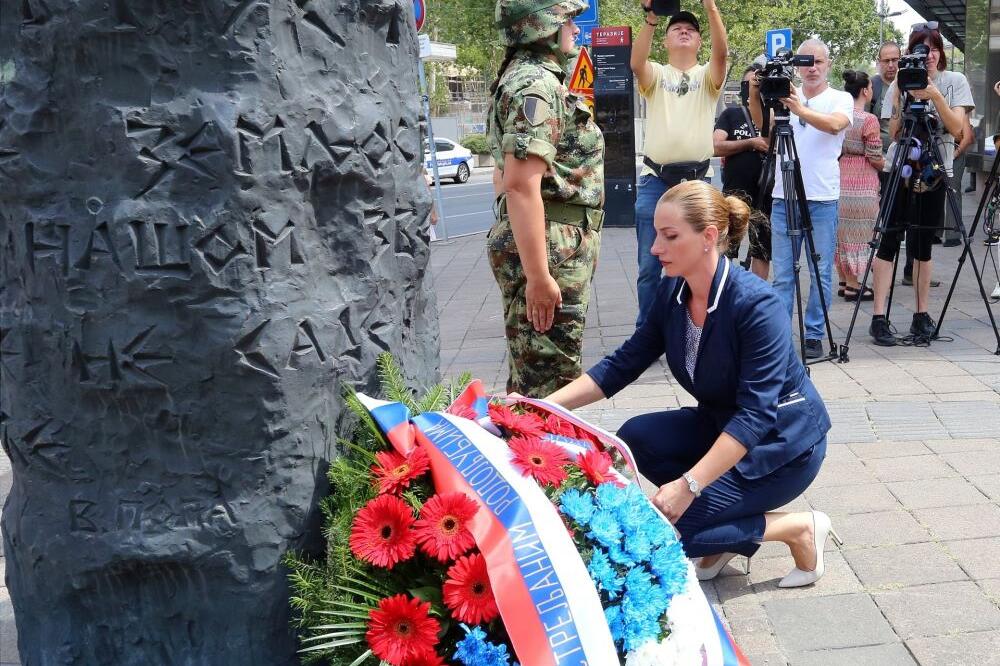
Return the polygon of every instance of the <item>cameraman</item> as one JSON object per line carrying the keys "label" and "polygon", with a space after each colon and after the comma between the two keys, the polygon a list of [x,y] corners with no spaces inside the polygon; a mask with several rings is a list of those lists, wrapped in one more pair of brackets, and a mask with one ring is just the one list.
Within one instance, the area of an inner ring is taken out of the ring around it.
{"label": "cameraman", "polygon": [[[760,136],[758,128],[754,125],[747,109],[749,102],[749,84],[763,67],[755,63],[746,68],[741,86],[740,105],[731,106],[723,110],[716,122],[713,138],[716,156],[724,158],[722,180],[724,194],[740,197],[751,207],[748,260],[752,272],[766,281],[770,276],[770,230],[768,217],[771,205],[770,191],[762,201],[762,210],[758,211],[753,208],[759,197],[760,181],[768,150],[768,140]],[[738,246],[726,253],[732,259],[737,258],[738,250]]]}
{"label": "cameraman", "polygon": [[637,290],[639,306],[637,327],[642,324],[653,302],[663,267],[650,251],[656,236],[653,224],[653,213],[660,198],[667,189],[685,180],[703,179],[708,175],[713,154],[713,128],[716,106],[726,80],[728,47],[727,34],[716,0],[701,0],[708,19],[711,42],[711,55],[708,63],[698,64],[698,54],[702,44],[701,28],[697,18],[689,12],[683,11],[672,15],[667,22],[663,43],[668,53],[668,65],[649,61],[650,49],[661,17],[653,13],[651,0],[639,0],[646,17],[632,49],[630,65],[636,77],[640,93],[646,101],[647,119],[643,149],[644,165],[639,180],[635,206],[638,264]]}
{"label": "cameraman", "polygon": [[[942,177],[928,187],[921,181],[916,191],[911,187],[918,179],[901,180],[887,229],[882,238],[873,265],[875,298],[873,304],[873,316],[869,331],[876,345],[893,346],[896,340],[885,314],[886,298],[890,287],[894,259],[900,246],[901,230],[905,229],[907,245],[914,257],[913,282],[915,294],[915,307],[909,333],[922,339],[930,339],[936,326],[927,312],[932,270],[931,251],[935,232],[943,224],[948,180]],[[917,136],[924,151],[940,134],[944,169],[949,179],[953,174],[953,159],[956,141],[962,139],[967,116],[975,107],[968,81],[961,73],[947,70],[943,41],[936,22],[914,24],[906,52],[912,54],[916,45],[923,44],[930,48],[925,60],[929,83],[925,89],[909,91],[914,100],[930,102],[927,112],[936,137]],[[904,101],[898,87],[902,71],[889,89],[882,111],[883,118],[890,118],[890,133],[894,140],[899,139]]]}
{"label": "cameraman", "polygon": [[[779,100],[788,109],[799,159],[810,218],[815,249],[819,256],[818,266],[827,308],[832,300],[831,275],[835,249],[840,189],[839,158],[846,130],[851,125],[854,112],[854,101],[850,94],[831,88],[827,80],[830,63],[829,49],[820,39],[810,39],[801,43],[797,54],[814,57],[814,65],[807,67],[797,67],[802,83],[801,92],[793,87],[790,97]],[[780,161],[776,161],[771,215],[773,284],[791,317],[795,286],[793,251],[798,255],[802,247],[793,248],[787,229],[787,213]],[[819,296],[820,285],[810,279],[810,291],[805,316],[806,339],[805,343],[806,357],[811,359],[823,357],[822,340],[825,334],[825,314]],[[759,79],[751,81],[750,108],[755,124],[762,126],[763,113],[759,91]],[[797,236],[797,243],[801,244],[803,236]]]}

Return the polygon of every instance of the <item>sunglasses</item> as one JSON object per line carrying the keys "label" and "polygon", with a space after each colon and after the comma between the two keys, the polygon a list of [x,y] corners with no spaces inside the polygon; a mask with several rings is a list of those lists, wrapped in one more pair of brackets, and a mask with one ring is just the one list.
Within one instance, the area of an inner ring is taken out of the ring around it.
{"label": "sunglasses", "polygon": [[685,71],[682,75],[680,84],[677,90],[678,95],[682,97],[688,93],[690,88],[689,89],[690,77]]}
{"label": "sunglasses", "polygon": [[927,22],[920,22],[916,23],[911,26],[911,32],[933,31],[938,30],[939,26],[939,22],[935,21],[931,21]]}

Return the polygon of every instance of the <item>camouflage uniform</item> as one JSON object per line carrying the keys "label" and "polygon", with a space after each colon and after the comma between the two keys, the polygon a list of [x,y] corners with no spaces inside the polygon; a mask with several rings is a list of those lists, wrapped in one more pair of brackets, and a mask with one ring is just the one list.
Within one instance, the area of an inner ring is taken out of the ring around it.
{"label": "camouflage uniform", "polygon": [[501,170],[506,153],[523,160],[531,154],[544,160],[548,167],[540,186],[546,212],[546,234],[549,271],[560,287],[563,305],[555,311],[552,328],[540,335],[527,320],[524,273],[503,198],[497,204],[497,220],[488,234],[487,247],[493,273],[500,288],[504,310],[510,373],[506,390],[541,398],[581,375],[582,341],[591,283],[600,247],[600,230],[603,219],[604,139],[582,98],[570,93],[565,83],[565,71],[537,41],[554,34],[563,21],[586,8],[582,0],[547,3],[543,0],[498,0],[498,24],[504,7],[514,5],[543,7],[500,29],[506,44],[520,47],[501,76],[487,121],[487,133],[493,155]]}

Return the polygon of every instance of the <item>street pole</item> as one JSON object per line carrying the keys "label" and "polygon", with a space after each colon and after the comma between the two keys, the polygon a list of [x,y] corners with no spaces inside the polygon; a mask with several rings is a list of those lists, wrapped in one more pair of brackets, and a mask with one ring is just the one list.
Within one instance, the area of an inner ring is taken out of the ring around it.
{"label": "street pole", "polygon": [[[419,80],[425,116],[427,121],[428,137],[435,187],[435,192],[438,214],[438,226],[441,231],[441,240],[445,241],[449,240],[445,218],[445,214],[441,192],[441,182],[439,174],[432,122],[429,101],[429,91],[427,86],[423,56],[421,54],[419,65]],[[420,40],[430,40],[424,35],[420,35]]]}

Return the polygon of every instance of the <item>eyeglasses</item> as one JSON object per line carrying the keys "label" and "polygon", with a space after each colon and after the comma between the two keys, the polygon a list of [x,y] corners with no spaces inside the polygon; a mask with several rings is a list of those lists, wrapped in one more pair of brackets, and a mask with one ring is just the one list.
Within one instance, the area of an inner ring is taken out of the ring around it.
{"label": "eyeglasses", "polygon": [[688,93],[690,88],[689,89],[690,78],[687,72],[682,73],[681,82],[677,89],[678,95],[682,97]]}
{"label": "eyeglasses", "polygon": [[939,26],[939,22],[935,21],[931,21],[927,22],[920,22],[916,23],[911,26],[911,32],[933,31],[938,30]]}
{"label": "eyeglasses", "polygon": [[[801,116],[797,119],[801,127],[805,128],[806,126],[806,122]],[[809,100],[806,100],[804,104],[805,108],[810,108],[809,105]]]}

